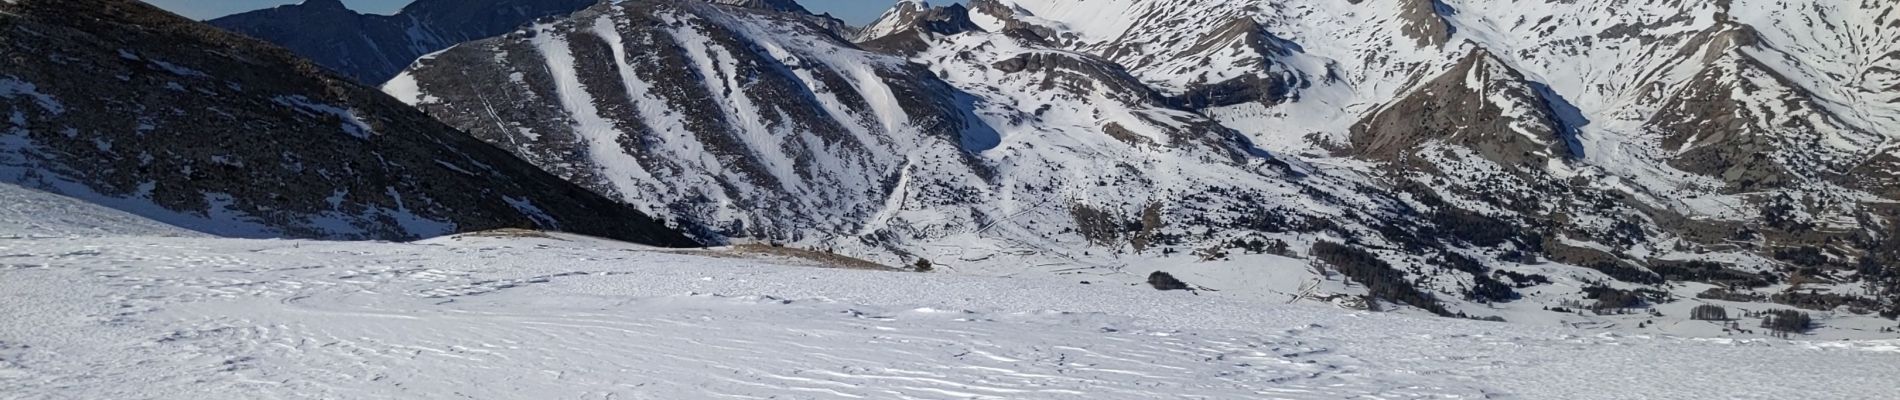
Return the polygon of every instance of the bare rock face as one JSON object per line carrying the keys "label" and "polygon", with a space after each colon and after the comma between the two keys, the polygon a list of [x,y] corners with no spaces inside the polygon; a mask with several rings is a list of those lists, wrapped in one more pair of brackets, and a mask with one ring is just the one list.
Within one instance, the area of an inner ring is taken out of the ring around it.
{"label": "bare rock face", "polygon": [[1681,89],[1665,100],[1646,126],[1660,137],[1661,146],[1675,155],[1668,164],[1679,169],[1720,179],[1729,192],[1751,192],[1794,186],[1808,180],[1835,181],[1853,186],[1856,179],[1837,179],[1853,168],[1871,161],[1862,150],[1879,146],[1877,137],[1849,124],[1821,105],[1814,95],[1743,49],[1760,46],[1759,33],[1747,25],[1729,24],[1697,35],[1704,40],[1704,67],[1683,83]]}
{"label": "bare rock face", "polygon": [[1386,106],[1353,127],[1347,152],[1350,156],[1397,162],[1413,162],[1417,152],[1434,151],[1427,145],[1440,144],[1458,146],[1471,150],[1479,157],[1507,167],[1534,170],[1542,169],[1550,159],[1569,157],[1572,153],[1562,135],[1564,131],[1546,102],[1524,77],[1484,50],[1475,50],[1438,77],[1413,88],[1411,93]]}
{"label": "bare rock face", "polygon": [[970,0],[967,6],[975,17],[979,15],[987,20],[996,22],[992,26],[982,27],[989,31],[1027,40],[1049,43],[1073,39],[1073,36],[1064,37],[1062,32],[1054,27],[1044,26],[1028,20],[1022,17],[1029,15],[1028,11],[1000,0]]}
{"label": "bare rock face", "polygon": [[[1052,48],[1088,53],[1117,64],[1181,106],[1195,110],[1243,105],[1271,106],[1295,98],[1300,90],[1335,79],[1328,71],[1305,71],[1292,65],[1306,58],[1300,46],[1265,27],[1258,13],[1262,7],[1251,2],[1231,2],[1218,5],[1158,2],[1086,1],[1068,3],[1040,1],[980,0],[971,2],[969,12],[978,28],[1039,43]],[[1089,20],[1062,20],[1063,16],[1097,16]]]}
{"label": "bare rock face", "polygon": [[1282,73],[1243,74],[1218,81],[1203,78],[1189,84],[1176,97],[1187,107],[1194,109],[1231,106],[1248,103],[1271,105],[1287,100],[1294,90],[1310,85],[1303,76],[1276,71],[1275,58],[1293,56],[1296,45],[1272,34],[1250,16],[1231,19],[1187,49],[1184,54],[1208,54],[1221,52],[1258,55],[1243,62],[1251,69]]}
{"label": "bare rock face", "polygon": [[1421,47],[1439,47],[1447,44],[1450,40],[1453,29],[1445,19],[1443,13],[1456,12],[1439,0],[1400,0],[1398,4],[1399,10],[1399,17],[1404,23],[1402,32],[1415,40],[1417,45]]}
{"label": "bare rock face", "polygon": [[269,44],[228,33],[130,0],[27,0],[0,4],[0,122],[0,179],[88,200],[194,230],[231,236],[401,240],[496,228],[554,229],[666,246],[693,245],[693,241],[622,204],[597,196],[384,96]]}
{"label": "bare rock face", "polygon": [[499,35],[537,18],[567,14],[593,4],[598,0],[421,0],[408,5],[396,14],[388,16],[358,13],[347,8],[338,0],[311,0],[300,3],[222,17],[207,21],[214,26],[278,44],[325,67],[369,85],[381,84],[421,56],[461,42]]}

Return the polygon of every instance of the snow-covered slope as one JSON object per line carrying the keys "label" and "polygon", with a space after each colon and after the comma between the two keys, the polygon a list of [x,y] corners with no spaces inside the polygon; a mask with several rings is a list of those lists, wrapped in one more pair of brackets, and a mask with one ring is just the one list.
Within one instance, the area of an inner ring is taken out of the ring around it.
{"label": "snow-covered slope", "polygon": [[[1145,399],[1162,398],[1622,399],[1767,398],[1883,399],[1891,395],[1890,377],[1900,373],[1900,342],[1878,341],[1709,340],[1399,316],[1254,301],[1215,292],[1158,291],[1114,280],[1086,284],[1050,276],[999,278],[779,266],[734,256],[682,254],[570,235],[462,235],[413,243],[363,243],[143,237],[0,238],[0,321],[0,393],[20,399],[97,398],[708,398],[712,397]],[[0,227],[23,221],[0,213]]]}
{"label": "snow-covered slope", "polygon": [[[927,70],[900,57],[857,49],[798,14],[711,5],[694,1],[651,1],[604,4],[559,21],[495,39],[465,44],[422,61],[385,88],[434,115],[574,180],[658,212],[687,216],[721,235],[799,242],[883,256],[884,262],[909,264],[914,244],[964,238],[1024,241],[1038,247],[1131,246],[1138,251],[1159,245],[1161,224],[1194,211],[1165,206],[1209,189],[1245,191],[1270,204],[1293,201],[1268,198],[1299,196],[1280,167],[1233,132],[1203,117],[1176,109],[1115,66],[1079,53],[1041,50],[1005,40],[987,44],[974,37],[957,45],[986,54],[954,69]],[[1224,200],[1193,205],[1218,207]]]}
{"label": "snow-covered slope", "polygon": [[[1664,280],[1710,280],[1705,274],[1683,272],[1679,262],[1703,262],[1736,272],[1807,283],[1763,286],[1760,297],[1811,308],[1899,314],[1900,277],[1882,266],[1895,265],[1896,180],[1894,82],[1896,5],[1880,1],[1662,1],[1416,0],[1312,1],[989,0],[972,2],[971,18],[984,29],[1034,36],[1061,48],[1093,54],[1126,66],[1135,77],[1180,103],[1247,134],[1262,147],[1312,164],[1348,166],[1375,176],[1422,208],[1498,221],[1498,225],[1455,222],[1438,228],[1463,239],[1482,239],[1488,229],[1536,235],[1515,245],[1476,240],[1486,259],[1523,250],[1645,286]],[[1818,297],[1866,298],[1861,306],[1809,301]],[[1472,67],[1473,54],[1486,54],[1482,68]],[[1794,287],[1820,294],[1794,296]]]}
{"label": "snow-covered slope", "polygon": [[377,85],[387,80],[419,57],[459,43],[501,34],[537,18],[566,14],[594,4],[597,0],[422,0],[411,3],[393,15],[362,14],[349,9],[339,0],[305,0],[300,3],[226,16],[206,21],[214,26],[275,43],[317,63],[366,84]]}
{"label": "snow-covered slope", "polygon": [[201,234],[154,221],[137,215],[68,197],[23,187],[9,183],[0,183],[0,221],[6,221],[0,228],[0,237],[111,236],[201,236]]}
{"label": "snow-covered slope", "polygon": [[0,182],[54,192],[192,230],[225,236],[403,240],[506,227],[564,230],[663,245],[690,245],[691,241],[652,218],[562,180],[383,95],[329,73],[276,47],[224,32],[132,0],[33,0],[0,5],[0,103]]}
{"label": "snow-covered slope", "polygon": [[[1797,306],[1832,319],[1828,334],[1885,335],[1879,314],[1900,315],[1900,255],[1893,187],[1900,162],[1889,149],[1886,63],[1889,4],[1810,12],[1811,26],[1742,11],[1817,7],[1663,1],[1443,1],[981,0],[938,7],[905,1],[853,36],[855,47],[805,13],[671,0],[606,5],[494,39],[465,44],[420,62],[384,90],[568,178],[657,212],[684,216],[717,236],[776,241],[906,266],[926,260],[941,269],[1003,276],[1029,272],[1125,277],[1161,270],[1196,276],[1197,284],[1251,295],[1448,315],[1658,330],[1655,319],[1687,321],[1687,308],[1711,302],[1753,311]],[[1828,46],[1827,32],[1852,32],[1854,47]],[[1860,75],[1848,89],[1819,77]],[[1669,313],[1643,320],[1637,310]]]}

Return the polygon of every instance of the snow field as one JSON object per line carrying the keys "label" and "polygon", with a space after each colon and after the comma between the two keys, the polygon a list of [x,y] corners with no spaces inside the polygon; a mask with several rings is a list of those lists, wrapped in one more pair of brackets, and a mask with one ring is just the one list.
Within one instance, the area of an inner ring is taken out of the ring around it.
{"label": "snow field", "polygon": [[1165,292],[1110,281],[1087,285],[1057,277],[994,278],[777,266],[741,258],[688,255],[567,235],[465,236],[409,244],[141,237],[0,238],[0,348],[0,392],[16,398],[914,398],[918,399],[1385,398],[1884,398],[1893,388],[1882,379],[1900,371],[1893,343],[1682,339],[1356,312],[1203,293]]}

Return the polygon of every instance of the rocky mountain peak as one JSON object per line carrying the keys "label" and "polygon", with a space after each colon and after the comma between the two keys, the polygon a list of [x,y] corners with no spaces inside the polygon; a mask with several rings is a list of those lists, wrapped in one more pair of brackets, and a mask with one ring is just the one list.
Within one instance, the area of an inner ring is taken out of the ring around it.
{"label": "rocky mountain peak", "polygon": [[1762,40],[1756,28],[1746,24],[1730,21],[1721,21],[1712,28],[1705,48],[1704,63],[1712,63],[1717,58],[1738,50],[1759,45]]}
{"label": "rocky mountain peak", "polygon": [[[899,48],[916,47],[913,45],[896,43],[910,40],[895,36],[920,34],[927,35],[951,35],[965,32],[983,30],[970,19],[970,10],[961,4],[952,4],[940,7],[933,7],[928,3],[920,1],[909,1],[900,3],[858,33],[854,41],[873,46],[895,50]],[[872,43],[881,41],[886,43]]]}
{"label": "rocky mountain peak", "polygon": [[988,31],[1001,33],[1021,39],[1045,42],[1054,42],[1073,38],[1074,32],[1064,32],[1056,27],[1046,26],[1033,21],[1035,17],[1031,12],[1011,3],[1006,3],[1002,0],[969,0],[968,5],[972,15],[981,15],[983,22],[978,25]]}
{"label": "rocky mountain peak", "polygon": [[1211,34],[1200,39],[1195,48],[1191,48],[1188,52],[1197,52],[1204,51],[1213,47],[1226,44],[1239,44],[1254,48],[1258,52],[1271,55],[1285,55],[1291,53],[1290,47],[1295,45],[1270,33],[1258,20],[1250,16],[1236,16],[1229,19]]}
{"label": "rocky mountain peak", "polygon": [[1430,151],[1433,144],[1460,146],[1473,151],[1478,157],[1511,168],[1541,170],[1548,159],[1568,157],[1572,152],[1568,147],[1563,128],[1546,100],[1522,74],[1485,49],[1477,48],[1470,51],[1448,70],[1416,87],[1413,91],[1352,127],[1350,155],[1401,162],[1418,161],[1412,156]]}

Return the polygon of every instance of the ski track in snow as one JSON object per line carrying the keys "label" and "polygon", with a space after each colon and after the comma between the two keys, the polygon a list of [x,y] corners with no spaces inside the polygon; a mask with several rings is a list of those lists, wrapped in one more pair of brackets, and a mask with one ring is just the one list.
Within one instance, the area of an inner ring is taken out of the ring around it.
{"label": "ski track in snow", "polygon": [[772,266],[751,260],[678,254],[583,238],[449,238],[409,244],[119,236],[0,239],[0,336],[0,392],[11,398],[771,398],[822,399],[1115,398],[1386,398],[1880,398],[1892,393],[1884,378],[1900,372],[1900,354],[1880,342],[1717,341],[1585,333],[1517,325],[1361,313],[1115,285],[1083,285],[1055,278],[993,278]]}

